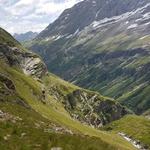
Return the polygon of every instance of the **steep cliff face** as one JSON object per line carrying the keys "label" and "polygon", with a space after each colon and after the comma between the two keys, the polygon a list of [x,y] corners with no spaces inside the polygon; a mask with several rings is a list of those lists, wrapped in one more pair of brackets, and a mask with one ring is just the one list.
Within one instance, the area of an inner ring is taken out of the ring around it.
{"label": "steep cliff face", "polygon": [[6,62],[11,66],[16,66],[20,68],[25,74],[30,75],[37,78],[41,78],[42,76],[46,74],[47,71],[46,66],[37,55],[33,54],[32,52],[24,51],[16,47],[10,47],[6,45],[0,45],[0,58]]}
{"label": "steep cliff face", "polygon": [[96,93],[91,93],[84,90],[76,90],[71,93],[67,95],[67,103],[66,107],[69,111],[72,117],[79,120],[84,123],[85,122],[90,125],[96,127],[100,127],[113,121],[121,118],[125,115],[129,113],[126,108],[121,106],[119,103],[115,102],[114,101],[100,96]]}
{"label": "steep cliff face", "polygon": [[54,82],[51,86],[49,82],[49,84],[47,87],[48,92],[57,100],[55,101],[61,101],[64,106],[64,108],[68,111],[72,118],[81,122],[97,128],[109,123],[115,120],[117,120],[130,113],[131,113],[129,110],[113,100],[109,98],[101,96],[100,94],[82,89],[77,87],[68,87],[63,85],[59,85],[59,84]]}

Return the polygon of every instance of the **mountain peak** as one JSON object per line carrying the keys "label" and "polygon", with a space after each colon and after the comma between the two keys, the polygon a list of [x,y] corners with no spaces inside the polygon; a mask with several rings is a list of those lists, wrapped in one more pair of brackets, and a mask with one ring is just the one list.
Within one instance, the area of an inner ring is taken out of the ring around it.
{"label": "mountain peak", "polygon": [[143,6],[149,2],[146,0],[131,0],[133,1],[127,0],[84,0],[86,1],[82,1],[75,5],[71,8],[65,10],[56,21],[48,26],[45,30],[40,33],[37,38],[47,37],[52,36],[58,35],[65,35],[74,34],[78,29],[79,31],[81,30],[92,23],[93,21],[97,21],[101,20],[105,18],[109,18],[111,17],[120,15],[127,12],[133,11],[133,10]]}

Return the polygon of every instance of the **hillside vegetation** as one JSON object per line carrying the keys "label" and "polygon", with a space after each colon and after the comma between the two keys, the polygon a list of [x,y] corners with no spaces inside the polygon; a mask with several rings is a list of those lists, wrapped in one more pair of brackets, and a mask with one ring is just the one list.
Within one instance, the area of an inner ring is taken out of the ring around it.
{"label": "hillside vegetation", "polygon": [[[116,134],[112,134],[92,128],[84,124],[89,124],[80,117],[79,110],[77,113],[80,119],[71,117],[72,109],[71,111],[69,100],[68,104],[64,103],[67,95],[71,93],[75,90],[79,90],[89,96],[94,94],[94,98],[90,101],[95,100],[99,106],[104,100],[108,106],[115,108],[114,112],[109,111],[108,113],[113,116],[117,110],[120,111],[125,109],[119,104],[108,98],[106,98],[96,93],[82,89],[60,79],[54,75],[50,74],[46,71],[45,64],[40,60],[38,56],[28,51],[24,51],[17,42],[7,43],[7,32],[3,38],[7,44],[1,44],[0,47],[0,117],[0,148],[5,150],[10,149],[14,149],[18,150],[23,149],[44,149],[42,150],[57,148],[68,150],[82,149],[103,150],[115,150],[119,149],[124,150],[134,150],[134,147]],[[77,95],[78,105],[80,105],[80,93]],[[106,121],[111,121],[106,115]],[[10,36],[10,41],[15,40]],[[97,118],[102,119],[102,116],[97,116]],[[81,99],[85,101],[84,97]],[[76,108],[74,104],[74,111]],[[77,121],[81,119],[81,122]]]}

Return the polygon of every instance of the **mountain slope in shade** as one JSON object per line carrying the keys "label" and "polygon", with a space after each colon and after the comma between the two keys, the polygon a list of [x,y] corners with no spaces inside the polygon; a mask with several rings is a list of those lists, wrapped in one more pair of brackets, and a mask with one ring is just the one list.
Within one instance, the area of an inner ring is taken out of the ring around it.
{"label": "mountain slope in shade", "polygon": [[[120,113],[116,112],[121,110],[126,111],[120,104],[93,92],[82,89],[62,80],[55,76],[47,72],[46,66],[36,54],[32,53],[25,49],[6,32],[4,30],[0,29],[0,86],[0,138],[0,148],[5,149],[27,149],[42,149],[46,150],[51,149],[56,149],[74,150],[78,149],[113,150],[121,149],[122,150],[134,150],[134,147],[116,134],[107,133],[83,124],[88,124],[95,126],[103,122],[103,118],[107,121],[113,121],[109,119],[111,115],[115,117]],[[83,113],[89,112],[92,115],[87,116],[88,121],[82,118]],[[80,110],[80,107],[83,102],[87,109]],[[78,118],[72,118],[73,113],[74,114],[78,115]],[[102,107],[109,108],[102,110],[97,109]],[[98,118],[99,122],[93,122]],[[95,102],[95,106],[91,107]],[[99,111],[101,112],[95,112],[95,110]]]}
{"label": "mountain slope in shade", "polygon": [[17,41],[22,42],[26,42],[31,40],[35,38],[38,34],[38,33],[30,31],[28,32],[19,34],[15,33],[13,36]]}
{"label": "mountain slope in shade", "polygon": [[110,0],[106,1],[100,0],[86,0],[77,4],[73,7],[64,11],[56,21],[50,25],[33,40],[29,47],[34,51],[40,54],[44,59],[50,71],[69,81],[86,88],[98,91],[103,94],[114,98],[121,102],[138,114],[141,114],[150,108],[149,92],[150,88],[149,84],[150,78],[150,29],[150,0],[141,0]]}

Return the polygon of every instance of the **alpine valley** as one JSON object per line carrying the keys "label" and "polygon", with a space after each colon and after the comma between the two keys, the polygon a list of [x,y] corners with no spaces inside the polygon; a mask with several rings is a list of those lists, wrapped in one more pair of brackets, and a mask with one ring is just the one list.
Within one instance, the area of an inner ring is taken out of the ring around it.
{"label": "alpine valley", "polygon": [[137,114],[141,114],[149,110],[150,106],[150,32],[150,0],[84,0],[73,7],[64,11],[56,21],[50,25],[36,37],[36,39],[29,43],[28,47],[42,56],[51,72],[58,75],[64,79],[82,87],[94,90],[99,92],[106,96],[111,97],[118,101],[132,110]]}
{"label": "alpine valley", "polygon": [[150,0],[83,0],[72,7],[66,10],[50,25],[33,39],[29,41],[23,42],[24,47],[6,31],[0,27],[0,150],[150,150],[150,29]]}
{"label": "alpine valley", "polygon": [[[40,57],[24,48],[8,33],[1,28],[0,29],[0,149],[5,150],[10,150],[17,149],[15,150],[25,149],[34,150],[32,149],[49,150],[58,149],[73,150],[80,149],[87,150],[91,149],[96,150],[115,150],[119,149],[124,150],[130,150],[135,149],[132,145],[114,132],[111,133],[97,129],[130,113],[125,107],[114,101],[95,92],[89,91],[76,86],[69,83],[48,72],[46,66],[43,62]],[[143,141],[143,146],[148,145],[148,143]]]}

